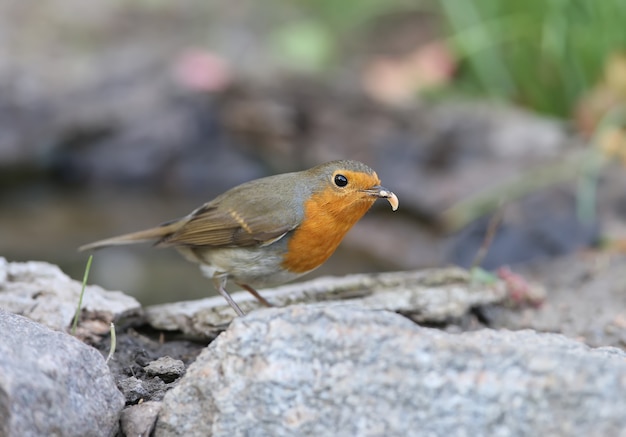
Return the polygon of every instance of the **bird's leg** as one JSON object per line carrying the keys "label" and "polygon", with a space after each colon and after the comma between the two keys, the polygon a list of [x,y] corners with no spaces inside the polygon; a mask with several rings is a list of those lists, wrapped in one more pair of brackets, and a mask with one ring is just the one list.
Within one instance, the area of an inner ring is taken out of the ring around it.
{"label": "bird's leg", "polygon": [[225,298],[228,303],[234,310],[239,316],[245,316],[245,313],[244,313],[226,290],[225,288],[227,281],[227,275],[223,273],[215,273],[213,276],[214,285],[218,292]]}
{"label": "bird's leg", "polygon": [[243,288],[249,292],[263,305],[267,307],[271,307],[274,306],[270,303],[258,293],[255,289],[250,286],[246,284],[237,283],[237,285],[238,285]]}

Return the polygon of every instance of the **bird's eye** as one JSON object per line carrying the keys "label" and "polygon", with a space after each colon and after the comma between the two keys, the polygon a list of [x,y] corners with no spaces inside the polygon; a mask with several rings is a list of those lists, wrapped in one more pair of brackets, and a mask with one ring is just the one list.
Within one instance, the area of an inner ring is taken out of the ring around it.
{"label": "bird's eye", "polygon": [[345,176],[341,174],[337,174],[334,178],[334,183],[339,187],[344,187],[348,184],[348,180]]}

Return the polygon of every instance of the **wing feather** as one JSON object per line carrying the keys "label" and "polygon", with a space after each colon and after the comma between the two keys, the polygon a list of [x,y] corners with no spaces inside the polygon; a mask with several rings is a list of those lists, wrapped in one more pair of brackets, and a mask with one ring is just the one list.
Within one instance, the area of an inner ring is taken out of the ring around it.
{"label": "wing feather", "polygon": [[207,204],[192,213],[185,224],[159,242],[158,246],[173,246],[178,245],[224,247],[241,247],[259,245],[278,239],[295,227],[284,224],[280,224],[263,217],[256,217],[250,220],[234,209],[224,209]]}

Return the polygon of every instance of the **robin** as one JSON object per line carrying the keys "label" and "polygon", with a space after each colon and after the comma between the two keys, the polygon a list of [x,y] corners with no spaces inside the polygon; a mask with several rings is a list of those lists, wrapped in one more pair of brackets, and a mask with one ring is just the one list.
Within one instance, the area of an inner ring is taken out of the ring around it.
{"label": "robin", "polygon": [[215,287],[239,316],[244,316],[243,312],[225,289],[228,278],[249,292],[264,305],[271,306],[253,287],[273,286],[291,281],[317,268],[332,255],[347,232],[370,208],[378,198],[388,199],[394,212],[398,206],[398,196],[381,186],[377,174],[365,164],[356,161],[340,160],[323,164],[304,171],[276,175],[251,181],[235,187],[196,209],[186,216],[149,229],[99,241],[79,247],[80,251],[112,246],[154,241],[156,247],[175,247],[186,259],[199,264],[204,274],[213,279]]}

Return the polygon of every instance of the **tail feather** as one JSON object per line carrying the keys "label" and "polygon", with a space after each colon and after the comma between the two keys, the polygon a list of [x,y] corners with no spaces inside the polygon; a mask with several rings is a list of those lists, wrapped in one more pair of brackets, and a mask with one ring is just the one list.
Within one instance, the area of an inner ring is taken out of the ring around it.
{"label": "tail feather", "polygon": [[179,221],[141,231],[135,232],[101,240],[81,246],[77,251],[84,251],[98,249],[110,246],[126,245],[133,244],[144,243],[162,239],[176,231],[181,225]]}

